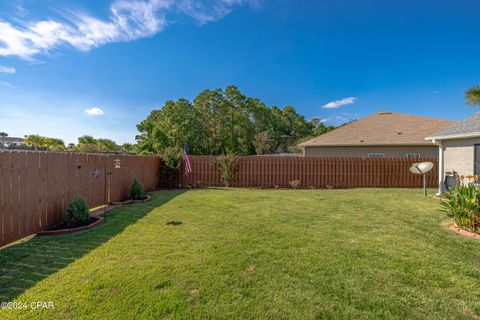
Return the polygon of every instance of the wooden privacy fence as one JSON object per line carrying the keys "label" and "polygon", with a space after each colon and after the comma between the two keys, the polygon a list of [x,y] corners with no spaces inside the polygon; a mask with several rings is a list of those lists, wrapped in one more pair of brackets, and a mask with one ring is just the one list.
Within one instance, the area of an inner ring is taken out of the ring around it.
{"label": "wooden privacy fence", "polygon": [[[125,200],[128,196],[128,191],[134,177],[138,178],[144,186],[145,190],[152,190],[158,186],[158,172],[160,164],[160,158],[155,156],[137,156],[90,154],[9,151],[0,153],[0,246],[14,241],[48,228],[62,223],[65,209],[76,193],[87,200],[90,208],[105,204],[105,179],[107,182],[110,201],[116,201]],[[114,168],[114,159],[121,159],[121,169]],[[105,175],[107,171],[107,180]]]}
{"label": "wooden privacy fence", "polygon": [[[300,187],[309,188],[329,188],[391,187],[414,188],[423,186],[421,176],[410,173],[409,168],[413,163],[429,161],[434,163],[434,168],[427,175],[427,183],[429,187],[436,187],[438,183],[438,160],[433,158],[419,158],[415,159],[403,158],[336,158],[314,157],[246,156],[238,157],[235,173],[235,179],[231,185],[241,187],[289,187],[289,181],[300,180]],[[220,171],[216,156],[191,156],[192,173],[182,177],[182,184],[205,186],[215,186],[222,185]]]}

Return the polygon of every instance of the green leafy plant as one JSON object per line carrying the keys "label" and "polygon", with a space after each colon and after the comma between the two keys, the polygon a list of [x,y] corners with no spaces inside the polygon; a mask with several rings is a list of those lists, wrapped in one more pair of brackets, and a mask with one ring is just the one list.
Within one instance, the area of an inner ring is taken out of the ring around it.
{"label": "green leafy plant", "polygon": [[467,184],[458,184],[450,188],[450,193],[447,201],[442,202],[442,205],[448,216],[452,218],[457,226],[461,228],[470,230],[475,232],[479,230],[480,193],[475,183],[471,182]]}
{"label": "green leafy plant", "polygon": [[83,199],[77,194],[69,205],[66,210],[66,222],[67,226],[72,228],[77,227],[83,226],[88,224],[90,219],[88,206],[85,200]]}
{"label": "green leafy plant", "polygon": [[300,186],[301,182],[300,180],[291,180],[293,181],[289,181],[289,186],[294,189],[296,189]]}
{"label": "green leafy plant", "polygon": [[237,161],[237,157],[235,154],[231,153],[227,153],[227,154],[222,155],[217,158],[220,168],[222,181],[223,181],[226,187],[229,187],[232,181],[234,180],[235,176],[235,169]]}
{"label": "green leafy plant", "polygon": [[161,185],[165,187],[171,187],[175,186],[178,182],[182,162],[183,154],[181,149],[177,147],[166,147],[161,154],[162,163],[160,169],[160,177]]}
{"label": "green leafy plant", "polygon": [[133,181],[129,191],[130,195],[133,200],[140,200],[144,199],[144,190],[143,186],[137,178],[135,177]]}

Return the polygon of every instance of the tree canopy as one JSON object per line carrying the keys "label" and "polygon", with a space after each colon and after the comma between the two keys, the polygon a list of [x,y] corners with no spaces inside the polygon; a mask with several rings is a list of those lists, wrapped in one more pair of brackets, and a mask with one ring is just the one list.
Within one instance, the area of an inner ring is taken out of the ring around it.
{"label": "tree canopy", "polygon": [[78,138],[78,144],[70,143],[66,147],[63,140],[56,138],[46,137],[38,135],[26,135],[24,142],[26,146],[36,150],[68,151],[90,153],[117,152],[131,152],[134,147],[130,144],[124,144],[122,147],[112,140],[103,138],[97,139],[89,135],[85,135]]}
{"label": "tree canopy", "polygon": [[25,137],[24,144],[27,146],[31,147],[35,150],[43,149],[54,150],[58,151],[59,150],[65,150],[65,145],[63,140],[56,138],[45,137],[38,135],[29,135]]}
{"label": "tree canopy", "polygon": [[206,90],[197,95],[192,102],[182,98],[176,101],[168,100],[161,109],[153,110],[147,118],[136,126],[140,133],[137,137],[137,153],[160,153],[168,147],[183,148],[184,144],[188,144],[190,153],[199,155],[233,153],[241,155],[264,154],[273,153],[281,144],[286,147],[293,146],[300,139],[329,131],[333,127],[327,127],[318,119],[308,120],[291,106],[287,106],[282,109],[275,106],[270,108],[258,99],[245,96],[240,92],[236,86],[229,86],[224,89]]}

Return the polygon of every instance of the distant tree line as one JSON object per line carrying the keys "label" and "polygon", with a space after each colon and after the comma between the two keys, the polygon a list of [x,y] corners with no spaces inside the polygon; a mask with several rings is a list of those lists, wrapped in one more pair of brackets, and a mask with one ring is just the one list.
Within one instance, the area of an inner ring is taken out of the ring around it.
{"label": "distant tree line", "polygon": [[[120,145],[113,141],[113,140],[101,138],[97,139],[89,135],[85,135],[78,138],[78,144],[71,143],[66,145],[62,139],[48,137],[37,135],[26,135],[23,144],[23,149],[29,149],[38,151],[42,150],[57,151],[65,151],[89,153],[120,152],[134,152],[134,145],[127,143]],[[8,136],[8,134],[4,132],[0,132],[0,140]],[[22,149],[22,146],[17,146],[16,149]]]}
{"label": "distant tree line", "polygon": [[190,154],[203,155],[216,155],[230,153],[241,155],[268,154],[274,152],[280,146],[295,152],[295,146],[299,140],[319,135],[334,129],[334,126],[327,126],[318,118],[308,120],[291,106],[287,106],[282,109],[275,106],[269,107],[257,98],[248,97],[241,93],[236,86],[229,86],[224,89],[206,90],[197,95],[191,102],[183,98],[173,101],[167,101],[163,107],[157,110],[153,110],[147,118],[136,126],[140,134],[136,137],[137,143],[135,150],[141,154],[161,154],[168,148],[181,149],[187,143]]}

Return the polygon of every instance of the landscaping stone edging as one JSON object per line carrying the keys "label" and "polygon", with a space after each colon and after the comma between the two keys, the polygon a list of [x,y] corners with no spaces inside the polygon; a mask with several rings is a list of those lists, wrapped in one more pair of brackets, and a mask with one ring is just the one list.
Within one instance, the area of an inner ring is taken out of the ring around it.
{"label": "landscaping stone edging", "polygon": [[457,233],[458,234],[469,238],[480,239],[480,234],[462,229],[455,225],[450,225],[448,228],[448,229]]}
{"label": "landscaping stone edging", "polygon": [[146,195],[144,199],[140,200],[133,200],[131,199],[123,201],[116,202],[116,201],[111,202],[112,205],[116,206],[121,205],[125,205],[135,203],[142,203],[147,202],[151,200],[151,196],[150,195]]}
{"label": "landscaping stone edging", "polygon": [[90,218],[95,221],[87,225],[75,228],[71,228],[55,230],[49,230],[41,231],[37,233],[37,236],[60,235],[78,232],[85,231],[94,227],[100,224],[104,219],[103,217],[95,216],[91,216]]}

